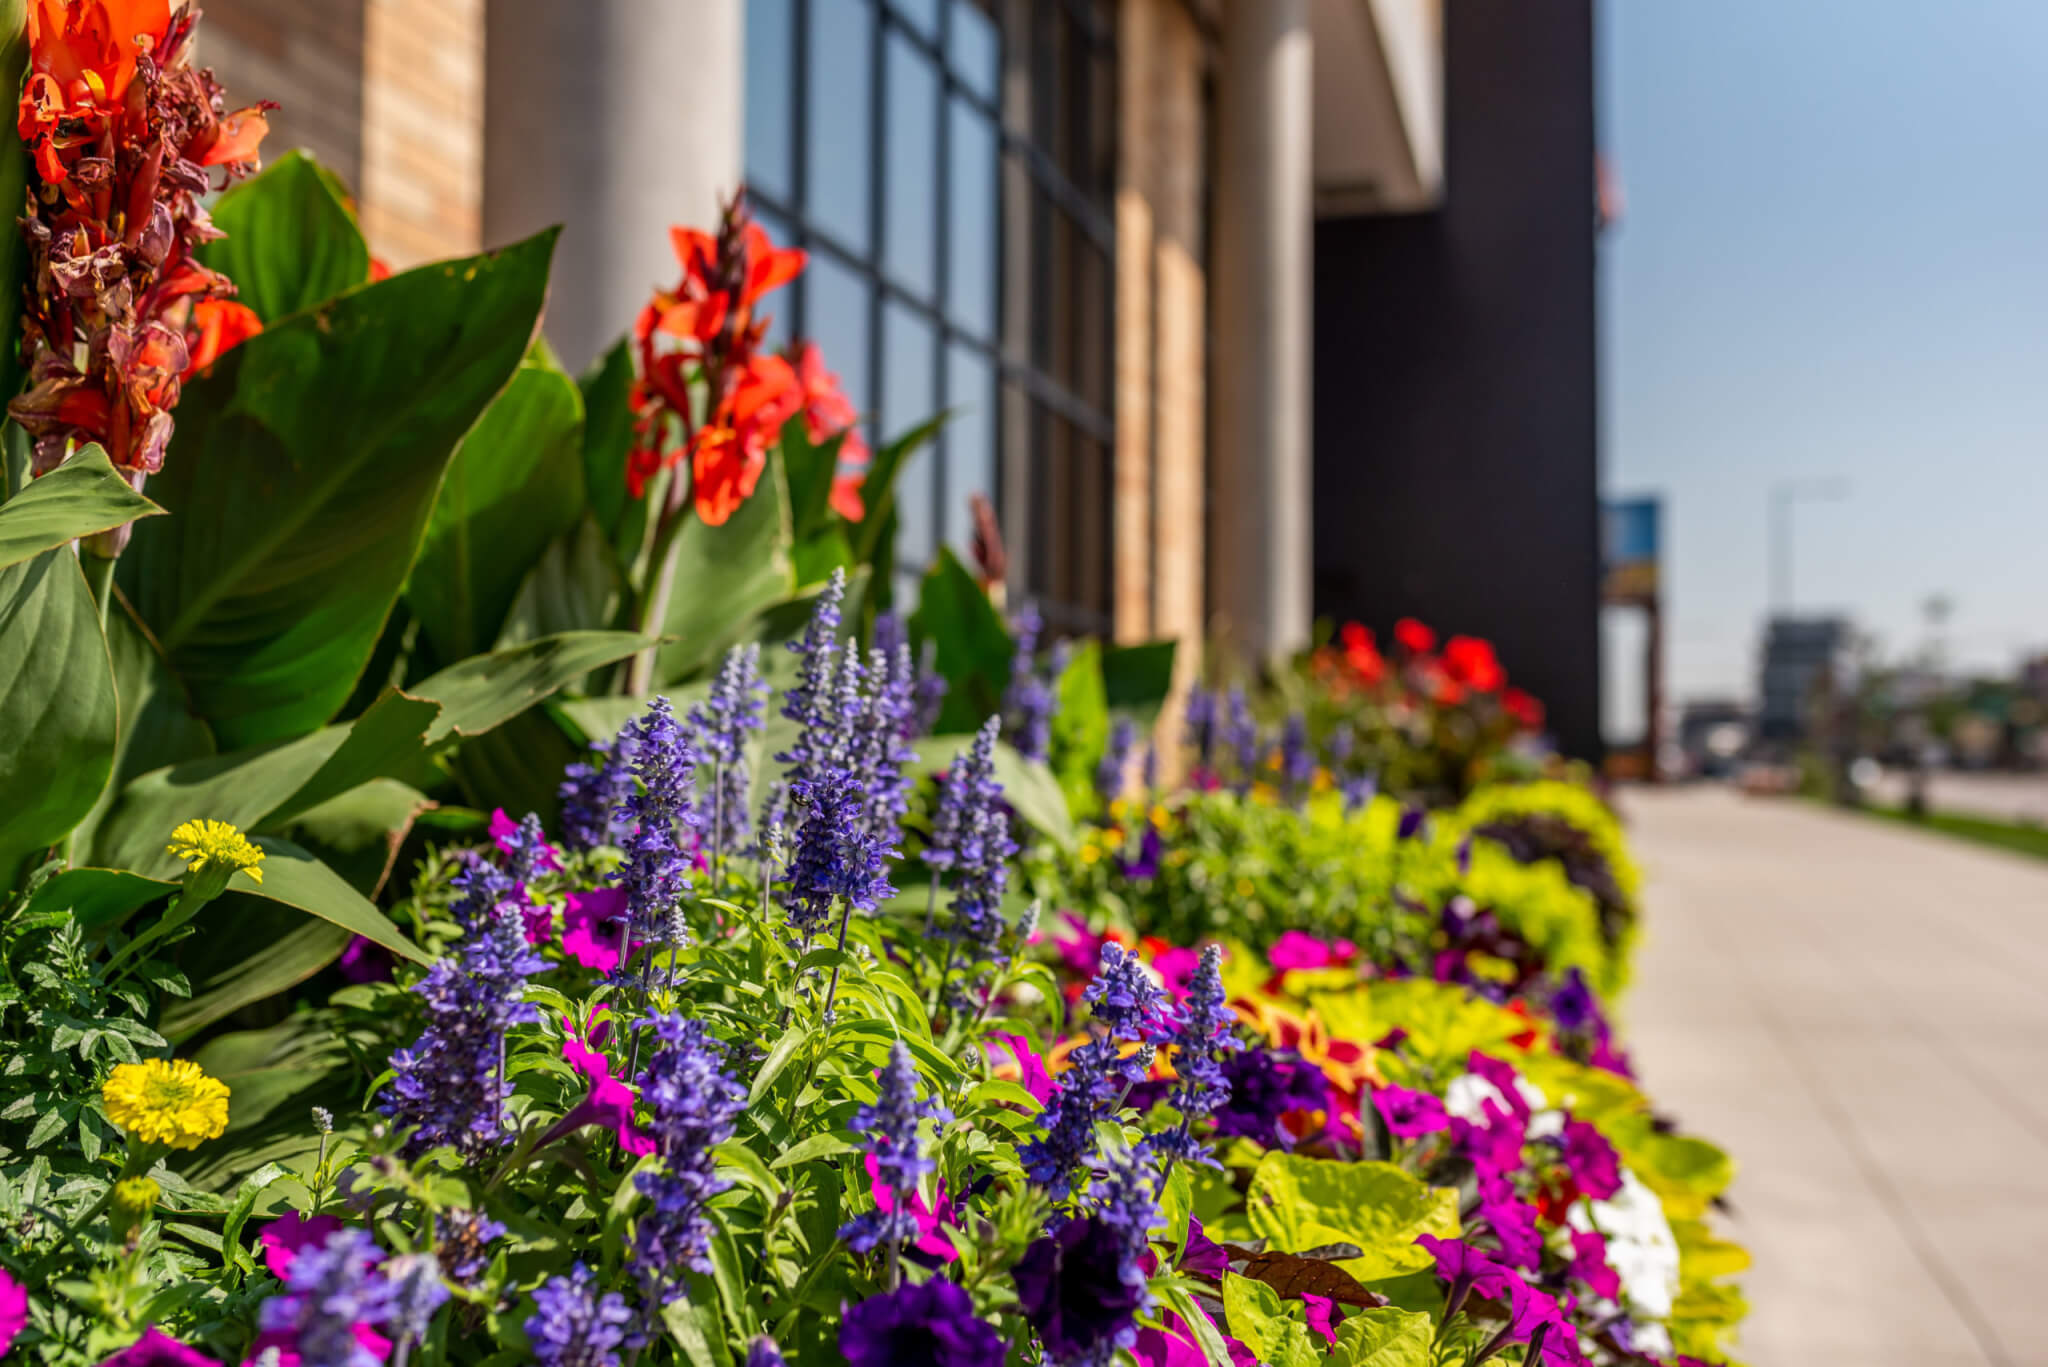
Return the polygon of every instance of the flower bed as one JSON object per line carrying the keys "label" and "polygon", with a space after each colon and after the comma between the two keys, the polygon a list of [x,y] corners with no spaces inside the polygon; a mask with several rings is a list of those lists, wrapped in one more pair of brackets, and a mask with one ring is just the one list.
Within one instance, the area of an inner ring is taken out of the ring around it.
{"label": "flower bed", "polygon": [[1726,1351],[1742,1257],[1708,1222],[1729,1161],[1652,1113],[1606,1020],[1637,926],[1635,878],[1611,814],[1531,742],[1542,716],[1482,642],[1403,623],[1388,654],[1354,626],[1265,691],[1197,692],[1185,757],[1144,744],[1176,674],[1174,643],[1045,642],[1035,613],[998,611],[999,546],[974,569],[943,551],[908,604],[892,544],[894,480],[932,425],[870,452],[815,346],[766,351],[765,299],[805,267],[732,203],[713,232],[674,231],[679,275],[590,374],[572,380],[537,340],[553,236],[393,276],[376,263],[332,174],[294,154],[253,176],[265,105],[234,112],[190,58],[196,13],[154,0],[33,0],[18,128],[0,162],[28,191],[0,325],[23,328],[0,521],[0,1031],[0,1355],[59,1364],[946,1364],[1429,1364],[1693,1361]]}

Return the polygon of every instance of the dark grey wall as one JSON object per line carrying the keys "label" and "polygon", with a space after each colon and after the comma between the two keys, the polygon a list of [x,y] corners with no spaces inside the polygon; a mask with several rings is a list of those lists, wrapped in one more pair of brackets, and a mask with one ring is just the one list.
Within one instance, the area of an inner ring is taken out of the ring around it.
{"label": "dark grey wall", "polygon": [[1546,701],[1552,729],[1568,754],[1599,754],[1598,479],[1595,372],[1595,170],[1592,0],[1449,0],[1446,9],[1446,193],[1440,210],[1415,216],[1322,220],[1316,229],[1315,490],[1316,612],[1325,617],[1362,620],[1382,634],[1401,615],[1415,615],[1442,631],[1491,637],[1512,679]]}

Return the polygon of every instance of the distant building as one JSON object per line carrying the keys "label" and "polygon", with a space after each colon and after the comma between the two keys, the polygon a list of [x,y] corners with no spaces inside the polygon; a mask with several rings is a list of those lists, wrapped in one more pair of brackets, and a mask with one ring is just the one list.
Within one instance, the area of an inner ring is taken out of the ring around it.
{"label": "distant building", "polygon": [[1686,702],[1680,710],[1676,740],[1685,757],[1686,772],[1693,776],[1718,777],[1731,773],[1750,744],[1753,723],[1750,708],[1744,703],[1731,699],[1700,699]]}
{"label": "distant building", "polygon": [[1778,617],[1768,623],[1760,673],[1757,738],[1765,743],[1788,744],[1808,739],[1814,692],[1824,676],[1838,681],[1847,664],[1852,635],[1848,620],[1840,617],[1798,618]]}

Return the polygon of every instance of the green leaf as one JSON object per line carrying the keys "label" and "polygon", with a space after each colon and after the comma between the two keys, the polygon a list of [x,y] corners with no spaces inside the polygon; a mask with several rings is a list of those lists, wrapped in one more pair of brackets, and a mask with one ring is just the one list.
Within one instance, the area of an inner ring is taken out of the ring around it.
{"label": "green leaf", "polygon": [[174,1042],[181,1042],[241,1008],[280,993],[311,977],[339,957],[351,938],[348,931],[328,921],[297,916],[280,904],[233,890],[203,908],[194,922],[199,932],[179,947],[178,964],[190,977],[194,994],[188,999],[165,1003],[159,1029]]}
{"label": "green leaf", "polygon": [[512,605],[496,643],[501,649],[559,633],[619,622],[623,585],[614,558],[593,516],[587,512],[567,534],[555,540],[529,570]]}
{"label": "green leaf", "polygon": [[581,437],[583,402],[571,378],[554,367],[529,359],[464,439],[448,469],[405,595],[437,661],[457,661],[490,647],[497,639],[526,575],[555,539],[570,530],[582,511]]}
{"label": "green leaf", "polygon": [[797,542],[807,541],[831,526],[830,491],[837,473],[844,432],[815,445],[809,439],[807,423],[800,416],[784,423],[775,451],[783,465],[787,482],[793,532]]}
{"label": "green leaf", "polygon": [[178,890],[175,882],[145,877],[127,870],[81,867],[60,872],[43,883],[23,906],[23,916],[69,910],[85,930],[90,931],[120,924],[140,909]]}
{"label": "green leaf", "polygon": [[0,890],[12,886],[20,866],[33,852],[61,841],[92,809],[112,771],[117,736],[118,712],[110,657],[97,620],[97,610],[75,554],[60,547],[0,571],[0,725]]}
{"label": "green leaf", "polygon": [[1113,711],[1129,714],[1148,725],[1158,714],[1172,688],[1178,643],[1169,639],[1124,646],[1103,646],[1101,660],[1101,672],[1106,704]]}
{"label": "green leaf", "polygon": [[[26,237],[18,231],[0,232],[0,404],[12,399],[20,390],[26,372],[19,355],[20,320],[30,266]],[[20,91],[28,59],[26,24],[26,0],[0,0],[0,59],[0,88],[11,93]],[[0,204],[20,207],[26,200],[30,162],[27,146],[18,136],[0,138]]]}
{"label": "green leaf", "polygon": [[260,835],[253,840],[264,852],[261,887],[250,889],[236,883],[239,890],[294,909],[333,925],[353,935],[359,935],[416,963],[429,964],[432,958],[414,944],[386,915],[322,863],[291,842]]}
{"label": "green leaf", "polygon": [[1055,682],[1057,709],[1051,721],[1050,763],[1070,808],[1086,809],[1096,806],[1095,769],[1107,747],[1110,725],[1101,666],[1100,644],[1092,639],[1075,642],[1067,666]]}
{"label": "green leaf", "polygon": [[0,505],[0,568],[5,568],[77,539],[165,511],[139,493],[111,466],[101,446],[90,444],[52,471],[32,481],[19,494]]}
{"label": "green leaf", "polygon": [[877,551],[884,547],[887,525],[894,511],[894,490],[903,467],[910,457],[933,439],[953,414],[948,409],[888,442],[875,452],[861,487],[864,517],[855,529],[853,550],[858,563],[875,563],[878,571],[883,568],[876,560]]}
{"label": "green leaf", "polygon": [[1362,1254],[1335,1264],[1362,1280],[1395,1276],[1431,1265],[1432,1256],[1414,1241],[1424,1234],[1455,1238],[1459,1231],[1456,1191],[1434,1188],[1390,1163],[1328,1161],[1272,1151],[1259,1162],[1246,1198],[1247,1213],[1253,1232],[1281,1252],[1297,1252],[1332,1244],[1354,1244]]}
{"label": "green leaf", "polygon": [[557,825],[560,811],[559,788],[565,766],[583,757],[556,723],[543,712],[530,712],[482,735],[464,742],[451,756],[450,764],[471,806],[486,811],[499,806],[516,815],[535,814],[551,829]]}
{"label": "green leaf", "polygon": [[600,358],[579,380],[585,411],[581,450],[587,501],[601,531],[617,552],[621,565],[630,567],[636,559],[645,530],[645,504],[630,498],[626,484],[627,455],[632,441],[631,387],[634,381],[634,365],[629,341],[622,339]]}
{"label": "green leaf", "polygon": [[1251,1349],[1261,1363],[1273,1367],[1321,1367],[1324,1358],[1320,1347],[1311,1337],[1305,1319],[1294,1319],[1275,1291],[1264,1283],[1226,1273],[1222,1286],[1226,1323],[1230,1334]]}
{"label": "green leaf", "polygon": [[204,245],[198,253],[201,261],[236,282],[236,299],[254,310],[266,325],[323,303],[370,280],[370,251],[335,179],[306,152],[295,149],[225,193],[212,210],[213,222],[227,237]]}
{"label": "green leaf", "polygon": [[658,658],[658,677],[667,682],[682,681],[712,666],[725,649],[743,638],[751,621],[764,610],[789,598],[796,590],[790,516],[779,457],[772,455],[754,494],[722,526],[708,527],[688,511],[674,546],[674,577],[662,634],[673,639],[661,647]]}
{"label": "green leaf", "polygon": [[[1066,849],[1074,841],[1074,825],[1065,796],[1049,768],[1043,762],[1028,760],[1005,742],[998,741],[993,752],[995,778],[1010,806],[1031,826]],[[972,735],[946,734],[922,737],[914,743],[920,769],[929,773],[949,767],[974,742]]]}
{"label": "green leaf", "polygon": [[93,832],[89,861],[102,867],[125,868],[148,875],[177,877],[182,866],[164,848],[172,829],[185,820],[203,817],[228,822],[248,832],[310,779],[347,736],[347,730],[336,726],[293,741],[191,760],[143,774],[123,788]]}
{"label": "green leaf", "polygon": [[462,437],[517,369],[539,319],[554,236],[552,231],[494,254],[428,266],[354,291],[283,322],[231,351],[185,391],[168,460],[151,489],[173,517],[141,523],[120,567],[120,584],[221,743],[235,748],[298,736],[325,722],[347,699],[371,654],[414,557],[446,467]]}
{"label": "green leaf", "polygon": [[1428,1314],[1389,1307],[1353,1312],[1337,1329],[1337,1340],[1329,1367],[1430,1367],[1436,1326]]}
{"label": "green leaf", "polygon": [[942,546],[922,585],[919,605],[909,625],[915,641],[936,641],[935,669],[949,684],[937,730],[951,732],[972,732],[988,716],[997,713],[1010,676],[1013,651],[1012,639],[985,591],[949,547]]}
{"label": "green leaf", "polygon": [[851,570],[855,564],[852,548],[843,527],[829,526],[795,545],[793,558],[796,582],[801,584],[820,583],[828,579],[835,569]]}

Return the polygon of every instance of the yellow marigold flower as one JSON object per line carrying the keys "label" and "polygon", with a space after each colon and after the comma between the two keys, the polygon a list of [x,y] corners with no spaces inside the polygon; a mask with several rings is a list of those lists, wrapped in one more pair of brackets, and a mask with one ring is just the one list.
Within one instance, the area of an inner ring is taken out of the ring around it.
{"label": "yellow marigold flower", "polygon": [[152,1059],[138,1064],[117,1065],[101,1089],[106,1116],[133,1140],[189,1150],[222,1134],[227,1126],[229,1087],[206,1074],[192,1061]]}
{"label": "yellow marigold flower", "polygon": [[263,851],[254,845],[232,824],[215,820],[197,819],[184,822],[173,831],[168,851],[186,863],[191,871],[199,872],[211,866],[229,873],[240,871],[247,873],[251,880],[260,884],[262,880],[261,864],[265,856]]}
{"label": "yellow marigold flower", "polygon": [[158,1183],[147,1177],[132,1177],[116,1183],[113,1194],[114,1204],[122,1210],[144,1214],[153,1210],[161,1196],[161,1189]]}

